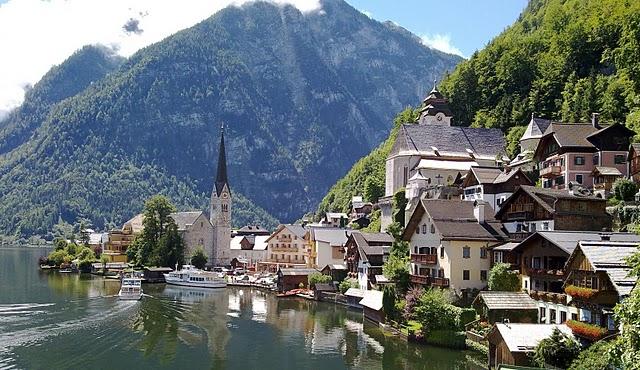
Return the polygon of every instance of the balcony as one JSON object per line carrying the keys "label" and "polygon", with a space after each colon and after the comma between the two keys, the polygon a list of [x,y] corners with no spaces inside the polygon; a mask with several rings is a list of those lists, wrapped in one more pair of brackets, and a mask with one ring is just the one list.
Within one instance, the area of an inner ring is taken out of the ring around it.
{"label": "balcony", "polygon": [[540,171],[540,177],[549,178],[555,177],[561,175],[562,171],[562,167],[558,166],[551,166],[543,168]]}
{"label": "balcony", "polygon": [[449,287],[449,279],[447,278],[435,277],[419,275],[410,275],[410,282],[414,284],[425,285],[430,286],[441,287],[446,288],[444,287]]}
{"label": "balcony", "polygon": [[540,269],[530,268],[525,270],[525,275],[533,276],[538,277],[543,277],[541,278],[547,277],[551,278],[556,277],[560,279],[564,278],[564,271],[560,269]]}
{"label": "balcony", "polygon": [[416,263],[424,264],[428,264],[432,265],[437,264],[437,255],[433,254],[411,254],[411,262]]}
{"label": "balcony", "polygon": [[533,233],[527,232],[512,232],[514,233],[509,233],[510,238],[514,241],[522,241],[531,235]]}
{"label": "balcony", "polygon": [[535,300],[553,303],[567,305],[567,295],[562,293],[556,293],[533,290],[529,292],[530,297]]}
{"label": "balcony", "polygon": [[279,252],[296,253],[298,252],[298,248],[296,247],[292,247],[280,246],[276,247],[271,245],[270,250],[274,252]]}

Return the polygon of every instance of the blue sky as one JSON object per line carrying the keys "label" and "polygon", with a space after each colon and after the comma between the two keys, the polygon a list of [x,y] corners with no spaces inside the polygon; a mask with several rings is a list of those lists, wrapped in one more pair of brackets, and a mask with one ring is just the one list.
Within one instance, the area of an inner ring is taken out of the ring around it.
{"label": "blue sky", "polygon": [[444,43],[448,38],[450,47],[460,50],[463,56],[468,57],[476,50],[480,49],[507,27],[515,21],[527,4],[527,0],[394,0],[345,0],[351,5],[375,19],[382,21],[391,20],[407,29],[413,33],[428,40]]}

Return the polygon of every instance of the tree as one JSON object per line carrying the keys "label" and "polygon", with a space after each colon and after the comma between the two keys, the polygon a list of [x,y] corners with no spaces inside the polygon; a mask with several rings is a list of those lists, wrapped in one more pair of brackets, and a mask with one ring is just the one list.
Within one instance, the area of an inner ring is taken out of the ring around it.
{"label": "tree", "polygon": [[364,185],[364,196],[367,201],[374,203],[376,203],[380,197],[384,196],[384,180],[378,177],[372,176],[366,178]]}
{"label": "tree", "polygon": [[383,275],[395,283],[400,292],[406,292],[408,288],[410,280],[409,259],[409,246],[407,242],[401,239],[403,231],[403,228],[400,223],[395,222],[388,226],[387,231],[390,234],[394,237],[394,241],[390,250],[389,256],[383,267]]}
{"label": "tree", "polygon": [[308,285],[310,289],[314,289],[316,284],[321,283],[330,283],[332,280],[331,276],[322,274],[323,273],[318,272],[314,272],[308,276]]}
{"label": "tree", "polygon": [[86,246],[88,246],[90,241],[90,236],[88,231],[87,230],[87,225],[86,221],[82,220],[80,223],[79,227],[80,241],[81,245]]}
{"label": "tree", "polygon": [[506,151],[509,158],[514,158],[520,151],[520,142],[519,142],[523,135],[526,130],[527,126],[514,126],[508,130],[508,133],[506,137],[507,144]]}
{"label": "tree", "polygon": [[50,263],[54,266],[60,266],[65,260],[68,256],[67,250],[63,249],[59,249],[61,250],[55,250],[49,254],[48,259]]}
{"label": "tree", "polygon": [[[618,360],[618,365],[626,369],[636,368],[640,362],[640,326],[637,324],[640,323],[640,289],[633,289],[630,295],[614,308],[616,320],[620,323],[622,330],[618,341],[618,345],[614,346],[614,353],[612,357]],[[627,264],[631,267],[631,271],[629,275],[637,277],[640,270],[640,250],[627,259]]]}
{"label": "tree", "polygon": [[391,320],[396,320],[399,316],[399,315],[396,309],[396,302],[397,298],[395,288],[391,285],[386,285],[383,290],[383,309],[385,313],[387,318]]}
{"label": "tree", "polygon": [[615,198],[622,201],[633,201],[635,195],[638,190],[637,185],[633,181],[624,179],[618,179],[614,184],[613,190]]}
{"label": "tree", "polygon": [[103,274],[107,273],[106,272],[107,267],[107,263],[109,263],[109,259],[106,255],[102,255],[100,258],[100,262],[102,265],[103,270]]}
{"label": "tree", "polygon": [[398,223],[403,227],[405,223],[405,209],[407,204],[407,200],[405,196],[405,190],[406,189],[402,188],[394,193],[392,201],[393,217],[394,222]]}
{"label": "tree", "polygon": [[176,209],[167,198],[161,195],[154,195],[145,202],[144,210],[143,231],[136,239],[131,254],[136,253],[136,262],[139,264],[147,264],[151,263],[160,266],[164,266],[173,267],[177,264],[182,265],[184,261],[184,245],[174,220],[170,215]]}
{"label": "tree", "polygon": [[198,247],[195,251],[191,257],[190,262],[193,266],[199,269],[204,269],[208,261],[208,259],[204,252],[203,248],[202,247]]}
{"label": "tree", "polygon": [[518,275],[516,271],[511,270],[510,265],[506,263],[496,263],[490,271],[488,281],[488,286],[490,290],[501,291],[520,291],[521,289],[520,281]]}
{"label": "tree", "polygon": [[422,330],[425,335],[432,330],[451,329],[455,328],[455,317],[450,309],[451,303],[446,291],[435,288],[431,288],[426,290],[419,299],[418,303],[414,309],[414,315],[416,320],[422,324]]}
{"label": "tree", "polygon": [[538,366],[545,368],[549,365],[564,369],[568,368],[580,352],[580,347],[579,343],[559,330],[557,327],[552,332],[551,336],[540,341],[536,347],[533,359]]}
{"label": "tree", "polygon": [[568,370],[606,370],[613,369],[612,365],[614,361],[611,356],[613,349],[618,345],[617,341],[613,341],[609,342],[605,341],[598,341],[585,350],[583,350],[571,364]]}

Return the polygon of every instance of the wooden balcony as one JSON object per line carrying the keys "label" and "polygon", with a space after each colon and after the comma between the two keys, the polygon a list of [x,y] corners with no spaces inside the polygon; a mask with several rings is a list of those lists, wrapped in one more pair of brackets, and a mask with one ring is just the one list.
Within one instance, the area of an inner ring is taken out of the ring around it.
{"label": "wooden balcony", "polygon": [[274,252],[279,252],[296,253],[298,252],[298,248],[296,247],[285,247],[281,246],[277,247],[273,246],[268,249]]}
{"label": "wooden balcony", "polygon": [[532,291],[528,292],[532,299],[536,300],[566,305],[567,303],[567,295],[562,293],[556,293],[532,290]]}
{"label": "wooden balcony", "polygon": [[439,287],[449,287],[449,278],[444,278],[427,276],[419,275],[410,275],[410,282],[414,284]]}
{"label": "wooden balcony", "polygon": [[437,264],[437,255],[433,254],[411,254],[411,262],[416,263],[424,264],[428,264],[432,265]]}
{"label": "wooden balcony", "polygon": [[512,233],[509,233],[509,237],[514,241],[522,241],[531,235],[533,233],[527,232],[516,232]]}
{"label": "wooden balcony", "polygon": [[562,167],[558,166],[551,166],[540,169],[540,177],[548,178],[555,177],[561,175],[562,171]]}

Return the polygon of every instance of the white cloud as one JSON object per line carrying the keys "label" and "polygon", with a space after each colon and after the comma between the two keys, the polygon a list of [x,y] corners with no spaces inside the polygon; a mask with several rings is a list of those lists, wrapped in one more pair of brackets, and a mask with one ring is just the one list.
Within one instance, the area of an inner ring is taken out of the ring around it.
{"label": "white cloud", "polygon": [[447,53],[454,54],[464,57],[462,51],[453,45],[451,43],[451,37],[448,35],[436,34],[431,35],[425,35],[421,37],[423,44],[427,46]]}
{"label": "white cloud", "polygon": [[373,14],[369,11],[365,10],[361,10],[361,13],[367,16],[368,18],[373,19]]}
{"label": "white cloud", "polygon": [[[76,50],[87,44],[101,44],[113,47],[123,56],[129,56],[141,48],[164,38],[182,29],[187,28],[212,15],[219,10],[230,5],[239,6],[252,0],[47,0],[10,0],[0,6],[0,108],[0,119],[9,110],[23,102],[25,86],[34,84],[54,65],[62,62]],[[268,0],[279,5],[292,4],[305,13],[320,9],[319,0]],[[143,32],[128,32],[122,27],[132,19],[138,21],[137,26]]]}

